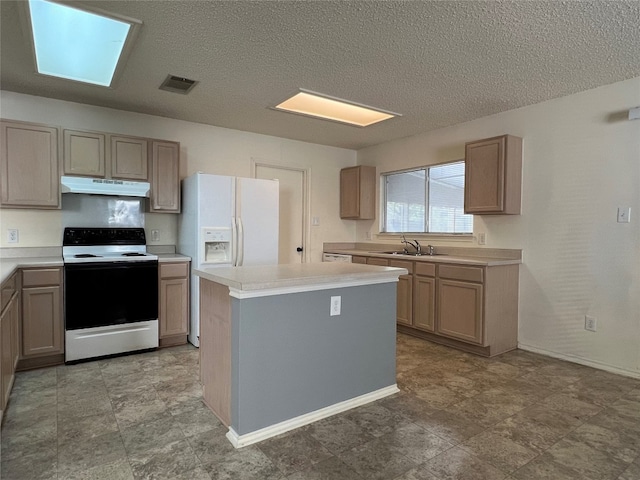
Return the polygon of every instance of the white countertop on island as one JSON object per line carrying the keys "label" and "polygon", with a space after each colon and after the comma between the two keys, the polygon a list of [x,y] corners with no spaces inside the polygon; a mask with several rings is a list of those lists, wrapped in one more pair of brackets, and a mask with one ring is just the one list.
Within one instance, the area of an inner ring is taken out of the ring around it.
{"label": "white countertop on island", "polygon": [[400,268],[344,263],[307,263],[301,264],[231,267],[212,267],[200,269],[194,269],[194,274],[204,279],[225,285],[229,287],[231,296],[237,298],[248,298],[356,286],[381,283],[396,282],[399,276],[408,273],[406,269]]}

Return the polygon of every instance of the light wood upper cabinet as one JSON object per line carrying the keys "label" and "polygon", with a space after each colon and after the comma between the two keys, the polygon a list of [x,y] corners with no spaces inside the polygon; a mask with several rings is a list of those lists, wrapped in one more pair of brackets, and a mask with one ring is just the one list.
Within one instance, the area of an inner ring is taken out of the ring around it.
{"label": "light wood upper cabinet", "polygon": [[22,304],[23,308],[22,327],[22,358],[36,357],[44,355],[59,354],[64,353],[64,325],[62,313],[62,268],[44,268],[42,269],[23,269]]}
{"label": "light wood upper cabinet", "polygon": [[496,137],[467,143],[465,149],[465,213],[472,214],[521,214],[522,152],[522,139],[511,135]]}
{"label": "light wood upper cabinet", "polygon": [[356,166],[342,169],[340,173],[340,217],[344,219],[375,219],[376,168],[369,166]]}
{"label": "light wood upper cabinet", "polygon": [[190,297],[189,286],[189,263],[184,261],[179,263],[160,263],[159,268],[159,336],[161,340],[171,337],[180,337],[168,342],[160,342],[164,345],[171,344],[186,343],[189,326],[189,301]]}
{"label": "light wood upper cabinet", "polygon": [[1,129],[0,154],[0,206],[7,208],[36,208],[53,209],[60,208],[60,200],[58,150],[58,129],[34,124],[2,121],[0,125]]}
{"label": "light wood upper cabinet", "polygon": [[104,178],[106,170],[105,165],[105,134],[72,130],[64,130],[64,175],[78,175]]}
{"label": "light wood upper cabinet", "polygon": [[180,189],[179,166],[179,143],[167,142],[153,141],[151,153],[151,185],[150,212],[157,212],[180,213]]}
{"label": "light wood upper cabinet", "polygon": [[132,137],[116,136],[115,135],[110,137],[111,178],[144,181],[148,181],[148,143],[146,139]]}

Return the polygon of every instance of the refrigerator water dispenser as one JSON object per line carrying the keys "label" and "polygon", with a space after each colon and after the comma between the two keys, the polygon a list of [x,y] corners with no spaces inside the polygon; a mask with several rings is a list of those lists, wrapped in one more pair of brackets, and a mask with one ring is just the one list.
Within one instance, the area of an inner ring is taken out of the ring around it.
{"label": "refrigerator water dispenser", "polygon": [[232,263],[232,236],[231,229],[227,227],[203,227],[201,234],[201,256],[203,264]]}

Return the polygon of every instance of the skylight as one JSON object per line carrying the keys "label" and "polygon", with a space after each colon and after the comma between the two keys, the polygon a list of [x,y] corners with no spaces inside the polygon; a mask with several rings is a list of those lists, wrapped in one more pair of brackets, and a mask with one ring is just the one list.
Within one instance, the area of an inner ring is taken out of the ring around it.
{"label": "skylight", "polygon": [[141,22],[133,20],[125,20],[73,8],[68,5],[45,0],[29,0],[29,9],[37,71],[42,74],[108,87],[112,85],[118,64],[122,57],[128,37],[130,41],[136,26]]}
{"label": "skylight", "polygon": [[364,127],[401,115],[395,113],[386,111],[336,98],[301,89],[301,91],[278,105],[274,108],[279,110],[311,116],[318,118]]}

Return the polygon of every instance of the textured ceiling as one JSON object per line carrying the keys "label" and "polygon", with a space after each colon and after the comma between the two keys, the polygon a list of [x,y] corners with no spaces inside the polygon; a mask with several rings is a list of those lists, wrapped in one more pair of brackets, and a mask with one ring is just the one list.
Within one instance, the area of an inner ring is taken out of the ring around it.
{"label": "textured ceiling", "polygon": [[[36,75],[28,36],[22,30],[15,1],[1,0],[0,4],[1,28],[0,88],[12,91],[156,115],[328,145],[357,149],[608,84],[640,75],[640,1],[518,1],[514,2],[444,1],[92,1],[93,6],[143,21],[142,29],[116,89],[105,89]],[[400,113],[404,116],[363,129],[269,110],[299,87]],[[168,73],[200,81],[188,96],[157,90]]]}

